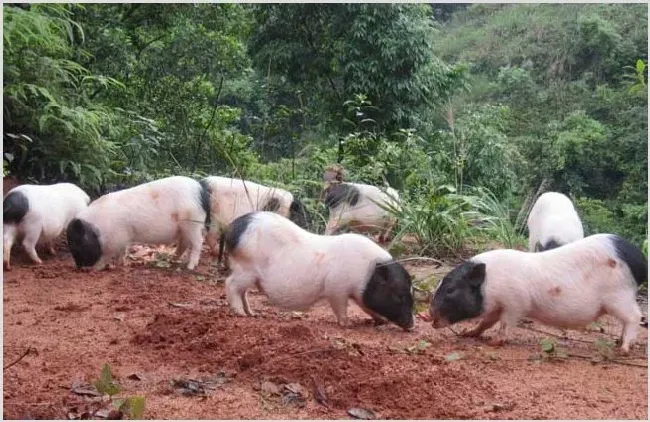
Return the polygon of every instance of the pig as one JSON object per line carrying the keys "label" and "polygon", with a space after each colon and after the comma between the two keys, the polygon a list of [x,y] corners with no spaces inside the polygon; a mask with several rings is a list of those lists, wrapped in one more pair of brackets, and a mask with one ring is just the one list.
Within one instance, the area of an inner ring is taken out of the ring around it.
{"label": "pig", "polygon": [[22,245],[33,262],[39,264],[43,263],[36,251],[36,245],[46,245],[53,256],[55,251],[53,242],[57,239],[75,216],[88,206],[90,198],[83,190],[71,183],[59,183],[50,185],[40,185],[24,184],[10,190],[3,200],[3,266],[6,271],[11,271],[10,258],[11,248],[16,240],[22,239]]}
{"label": "pig", "polygon": [[528,317],[554,327],[580,329],[607,313],[620,320],[624,326],[621,338],[621,350],[626,354],[635,339],[642,314],[636,300],[637,286],[647,282],[647,262],[639,248],[619,236],[611,234],[596,234],[557,248],[538,253],[504,249],[484,252],[459,265],[446,275],[434,292],[429,311],[435,328],[440,328],[461,321],[481,316],[481,322],[472,330],[465,332],[466,336],[477,336],[500,320],[500,329],[492,344],[502,344],[506,341],[508,327],[515,325],[521,317]]}
{"label": "pig", "polygon": [[389,320],[405,330],[412,329],[414,322],[411,277],[402,265],[392,259],[391,255],[367,237],[357,234],[345,234],[333,236],[318,235],[304,230],[288,219],[275,213],[259,211],[243,215],[232,222],[227,231],[225,240],[232,272],[225,282],[228,301],[233,312],[238,315],[254,316],[247,299],[247,290],[256,287],[266,295],[274,306],[291,310],[306,310],[322,298],[328,301],[340,326],[347,326],[347,308],[349,298],[354,301],[379,324]]}
{"label": "pig", "polygon": [[327,183],[323,192],[324,201],[329,211],[329,217],[325,231],[326,235],[334,234],[345,228],[349,228],[356,231],[366,232],[381,231],[378,239],[380,243],[387,241],[397,221],[396,217],[391,214],[388,210],[399,210],[399,194],[395,189],[388,187],[384,189],[364,184],[332,181]]}
{"label": "pig", "polygon": [[[303,204],[289,192],[280,188],[270,187],[249,181],[239,179],[216,176],[212,176],[204,178],[204,183],[210,187],[211,217],[212,224],[206,237],[206,242],[212,251],[212,255],[218,255],[218,262],[222,262],[224,247],[224,232],[228,225],[236,218],[252,211],[268,211],[275,212],[290,219],[304,229],[307,225],[307,212]],[[219,243],[217,250],[217,239]]]}
{"label": "pig", "polygon": [[204,182],[181,176],[173,176],[146,183],[127,189],[121,190],[104,195],[94,201],[73,220],[68,227],[67,236],[69,247],[78,268],[91,267],[95,270],[102,270],[115,258],[119,258],[119,263],[124,264],[128,246],[134,242],[154,244],[169,244],[178,243],[175,256],[180,259],[189,247],[188,270],[193,270],[198,263],[203,242],[203,231],[210,225],[210,212],[209,187]]}
{"label": "pig", "polygon": [[537,250],[543,251],[558,247],[583,238],[584,236],[582,223],[575,209],[571,200],[566,196],[560,193],[554,192],[546,192],[539,197],[532,208],[527,221],[529,233],[529,251],[533,252]]}

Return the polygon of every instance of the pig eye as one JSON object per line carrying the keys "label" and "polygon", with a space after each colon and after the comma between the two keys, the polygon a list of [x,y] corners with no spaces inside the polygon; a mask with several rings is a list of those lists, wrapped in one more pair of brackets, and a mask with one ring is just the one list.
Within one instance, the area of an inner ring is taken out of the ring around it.
{"label": "pig eye", "polygon": [[449,294],[453,294],[455,292],[455,288],[452,286],[451,286],[447,289],[447,293]]}

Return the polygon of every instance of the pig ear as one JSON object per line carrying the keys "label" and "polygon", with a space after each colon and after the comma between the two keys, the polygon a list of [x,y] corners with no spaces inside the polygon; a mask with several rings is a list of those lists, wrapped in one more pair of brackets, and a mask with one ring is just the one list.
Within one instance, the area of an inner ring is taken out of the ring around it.
{"label": "pig ear", "polygon": [[467,275],[468,282],[471,286],[476,287],[480,286],[485,280],[486,268],[486,263],[475,263],[469,271]]}

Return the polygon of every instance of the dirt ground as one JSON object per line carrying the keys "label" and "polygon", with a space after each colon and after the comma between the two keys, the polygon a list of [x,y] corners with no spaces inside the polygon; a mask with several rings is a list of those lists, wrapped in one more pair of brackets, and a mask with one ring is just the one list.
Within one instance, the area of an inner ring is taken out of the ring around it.
{"label": "dirt ground", "polygon": [[[612,339],[621,333],[618,323],[606,317],[600,320],[605,333],[570,331],[564,340],[560,330],[526,323],[511,331],[511,341],[503,347],[491,347],[483,340],[461,338],[449,329],[436,330],[419,317],[414,332],[407,333],[392,325],[372,326],[364,313],[350,303],[351,328],[339,328],[327,304],[318,305],[304,313],[283,312],[269,306],[263,294],[251,293],[251,303],[259,318],[231,317],[224,295],[224,273],[217,276],[205,250],[199,267],[193,273],[160,259],[145,263],[144,249],[138,249],[129,267],[97,273],[76,271],[69,253],[62,251],[38,267],[28,263],[21,253],[14,254],[12,272],[4,272],[3,353],[5,368],[30,349],[22,359],[3,371],[4,419],[65,418],[100,408],[99,399],[72,393],[71,385],[96,380],[104,363],[108,363],[122,391],[118,396],[139,395],[146,396],[145,419],[346,419],[350,408],[367,409],[380,419],[647,419],[647,329],[641,328],[637,344],[627,358],[615,353],[609,362],[601,359],[610,350],[600,338]],[[174,378],[200,380],[218,377],[221,381],[200,396],[184,395],[171,385]],[[569,354],[565,359],[542,356],[540,339],[555,338],[559,348]],[[419,279],[445,270],[407,263],[408,270]],[[452,327],[458,333],[466,323]]]}

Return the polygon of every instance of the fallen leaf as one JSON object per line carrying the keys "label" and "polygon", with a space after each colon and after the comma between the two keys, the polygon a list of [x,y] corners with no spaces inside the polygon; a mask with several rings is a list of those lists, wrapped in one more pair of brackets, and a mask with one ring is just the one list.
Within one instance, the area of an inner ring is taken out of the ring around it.
{"label": "fallen leaf", "polygon": [[191,307],[191,303],[182,303],[168,302],[169,305],[173,307],[186,308],[187,308]]}
{"label": "fallen leaf", "polygon": [[93,386],[89,384],[73,383],[71,388],[71,392],[78,395],[97,397],[101,396],[101,393]]}
{"label": "fallen leaf", "polygon": [[346,412],[350,415],[358,419],[371,420],[377,419],[375,415],[372,411],[361,408],[351,408]]}
{"label": "fallen leaf", "polygon": [[203,385],[199,382],[195,380],[187,379],[179,379],[177,380],[173,379],[172,382],[173,387],[181,394],[185,396],[207,396],[206,391]]}
{"label": "fallen leaf", "polygon": [[305,398],[309,395],[307,391],[303,386],[298,383],[289,383],[284,386],[285,389],[292,393],[300,395]]}
{"label": "fallen leaf", "polygon": [[301,319],[306,318],[306,314],[302,312],[295,311],[291,313],[291,318],[294,319]]}
{"label": "fallen leaf", "polygon": [[260,390],[264,393],[265,393],[273,395],[280,395],[282,390],[281,391],[281,387],[274,383],[269,381],[263,381],[261,385]]}
{"label": "fallen leaf", "polygon": [[325,389],[323,384],[321,380],[314,378],[316,377],[311,377],[314,382],[315,391],[314,395],[317,402],[327,407],[329,407],[328,401]]}
{"label": "fallen leaf", "polygon": [[448,362],[455,361],[461,359],[462,359],[463,355],[461,353],[457,352],[453,352],[449,354],[443,359]]}
{"label": "fallen leaf", "polygon": [[98,418],[107,419],[109,415],[110,411],[109,409],[100,409],[96,411],[95,411],[93,415],[94,417]]}

